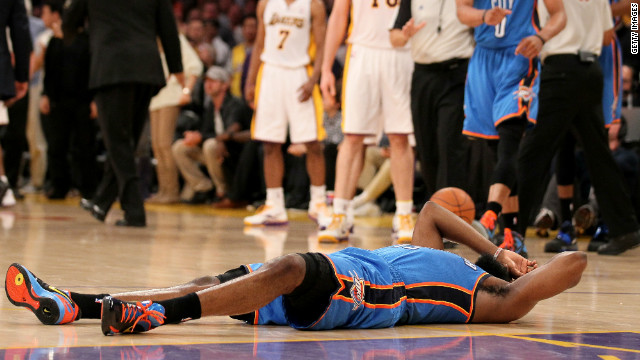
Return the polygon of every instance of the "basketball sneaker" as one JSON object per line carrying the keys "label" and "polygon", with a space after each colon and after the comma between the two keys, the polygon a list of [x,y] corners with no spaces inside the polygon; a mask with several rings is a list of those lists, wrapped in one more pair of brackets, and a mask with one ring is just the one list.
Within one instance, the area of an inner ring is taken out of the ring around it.
{"label": "basketball sneaker", "polygon": [[393,217],[392,224],[392,237],[395,242],[396,240],[398,244],[406,244],[411,243],[414,229],[415,225],[415,221],[412,214],[405,214],[403,215],[397,214]]}
{"label": "basketball sneaker", "polygon": [[601,246],[609,242],[608,236],[609,232],[607,225],[601,222],[600,222],[593,236],[588,245],[587,251],[593,252],[598,250],[600,246]]}
{"label": "basketball sneaker", "polygon": [[105,296],[102,301],[101,324],[103,334],[108,335],[145,332],[164,324],[165,315],[164,317],[165,310],[163,306],[157,303],[150,301],[131,303],[119,300],[110,296]]}
{"label": "basketball sneaker", "polygon": [[310,202],[308,212],[308,217],[313,221],[317,223],[321,227],[326,227],[331,222],[332,216],[332,208],[323,201],[316,202]]}
{"label": "basketball sneaker", "polygon": [[318,234],[318,241],[325,243],[336,243],[342,241],[347,241],[351,232],[353,228],[353,225],[349,223],[348,219],[346,214],[337,214],[333,213],[331,221],[326,228],[320,230]]}
{"label": "basketball sneaker", "polygon": [[56,325],[70,323],[80,318],[81,312],[79,308],[72,300],[68,291],[60,290],[43,282],[23,266],[14,262],[7,270],[5,282],[5,289],[8,299],[13,305],[25,307],[32,311],[41,322],[46,325]]}
{"label": "basketball sneaker", "polygon": [[284,208],[278,208],[267,205],[262,205],[257,211],[255,215],[249,216],[244,218],[244,224],[248,226],[275,226],[284,225],[288,224],[288,219],[286,211]]}
{"label": "basketball sneaker", "polygon": [[518,254],[525,258],[528,258],[528,254],[527,249],[524,243],[524,237],[519,233],[508,228],[504,228],[504,234],[503,239],[499,246],[499,247],[504,249],[509,250]]}
{"label": "basketball sneaker", "polygon": [[576,240],[575,231],[571,222],[567,220],[562,223],[562,224],[558,233],[556,237],[545,244],[544,251],[547,252],[557,253],[567,251],[575,251],[578,249]]}
{"label": "basketball sneaker", "polygon": [[497,218],[497,214],[491,210],[487,210],[482,216],[479,221],[484,229],[484,234],[489,240],[493,240],[494,236]]}

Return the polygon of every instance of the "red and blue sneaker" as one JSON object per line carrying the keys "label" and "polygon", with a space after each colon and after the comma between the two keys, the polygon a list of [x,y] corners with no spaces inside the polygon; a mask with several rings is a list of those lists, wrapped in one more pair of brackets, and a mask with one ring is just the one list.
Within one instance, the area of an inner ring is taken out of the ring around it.
{"label": "red and blue sneaker", "polygon": [[145,332],[164,324],[165,315],[164,317],[165,310],[163,306],[157,303],[150,301],[131,303],[122,301],[109,296],[105,296],[102,301],[102,311],[101,316],[102,320],[102,331],[104,335],[108,335]]}
{"label": "red and blue sneaker", "polygon": [[25,307],[31,310],[44,325],[57,325],[70,323],[80,318],[81,314],[79,307],[73,302],[68,291],[58,289],[45,283],[20,264],[14,263],[8,268],[5,281],[5,289],[8,299],[13,305]]}

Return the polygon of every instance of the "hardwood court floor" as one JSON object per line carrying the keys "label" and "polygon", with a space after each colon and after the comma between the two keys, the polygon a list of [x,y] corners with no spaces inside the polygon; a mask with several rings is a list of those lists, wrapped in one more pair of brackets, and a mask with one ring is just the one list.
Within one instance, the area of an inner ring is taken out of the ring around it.
{"label": "hardwood court floor", "polygon": [[[12,306],[4,295],[0,295],[0,359],[135,359],[226,359],[249,358],[276,359],[355,359],[456,358],[473,359],[508,358],[541,359],[545,358],[616,359],[640,359],[640,248],[616,257],[607,257],[589,253],[589,264],[579,285],[556,297],[542,302],[528,315],[515,323],[496,325],[422,325],[373,330],[298,331],[285,327],[270,326],[254,327],[226,318],[209,318],[160,328],[148,333],[126,336],[102,336],[98,320],[82,320],[65,326],[43,326],[28,310]],[[243,263],[261,262],[285,253],[312,251],[332,252],[348,246],[317,244],[315,227],[302,212],[290,212],[290,226],[275,229],[245,229],[241,221],[246,211],[217,211],[207,207],[165,206],[148,206],[149,226],[143,229],[110,226],[121,213],[115,209],[107,219],[107,225],[99,223],[78,207],[78,199],[55,202],[45,200],[40,196],[30,196],[13,208],[0,210],[0,268],[4,272],[12,262],[21,263],[45,281],[60,288],[89,293],[110,293],[175,285],[202,275],[216,274]],[[390,244],[390,216],[357,220],[355,236],[348,245],[372,249]],[[527,243],[530,256],[544,264],[551,256],[542,252],[545,239],[530,238]],[[461,246],[453,251],[475,261],[476,255]],[[586,248],[586,239],[580,242],[580,249]]]}

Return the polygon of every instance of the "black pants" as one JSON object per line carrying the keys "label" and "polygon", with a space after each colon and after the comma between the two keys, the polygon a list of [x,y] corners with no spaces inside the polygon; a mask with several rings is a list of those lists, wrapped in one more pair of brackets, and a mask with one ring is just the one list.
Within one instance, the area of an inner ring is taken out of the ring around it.
{"label": "black pants", "polygon": [[551,160],[567,132],[573,130],[584,149],[588,170],[592,177],[592,182],[604,221],[608,224],[611,236],[617,236],[635,231],[638,227],[629,195],[624,186],[621,174],[612,157],[605,132],[602,107],[603,76],[598,62],[582,63],[576,55],[557,55],[546,58],[541,74],[541,86],[539,96],[539,112],[536,126],[525,136],[520,150],[518,172],[520,220],[519,230],[524,233],[534,210],[542,199],[543,185],[539,178],[549,170]]}
{"label": "black pants", "polygon": [[27,115],[28,111],[29,95],[27,95],[15,103],[8,109],[9,119],[9,124],[4,128],[4,132],[2,138],[2,146],[4,153],[4,165],[7,178],[11,187],[17,190],[22,169],[22,159],[23,153],[28,149],[27,145],[26,134]]}
{"label": "black pants", "polygon": [[451,186],[467,190],[468,147],[468,141],[462,134],[464,115],[464,88],[466,79],[468,60],[453,60],[442,63],[425,65],[416,63],[412,78],[411,95],[411,109],[418,156],[421,167],[421,173],[425,183],[428,197],[440,188]]}
{"label": "black pants", "polygon": [[50,115],[43,120],[43,125],[48,146],[47,153],[48,172],[51,185],[48,195],[55,198],[64,198],[72,185],[76,186],[84,198],[91,199],[94,195],[97,186],[98,178],[96,155],[97,151],[96,140],[97,127],[94,120],[90,118],[90,102],[62,101],[60,102],[52,102]]}
{"label": "black pants", "polygon": [[93,201],[103,210],[108,211],[116,199],[120,200],[121,207],[125,213],[125,220],[131,223],[145,223],[146,219],[143,201],[138,184],[138,178],[134,154],[147,117],[150,100],[155,92],[153,86],[145,84],[119,84],[101,88],[96,91],[95,99],[98,109],[98,120],[107,152],[104,174]]}

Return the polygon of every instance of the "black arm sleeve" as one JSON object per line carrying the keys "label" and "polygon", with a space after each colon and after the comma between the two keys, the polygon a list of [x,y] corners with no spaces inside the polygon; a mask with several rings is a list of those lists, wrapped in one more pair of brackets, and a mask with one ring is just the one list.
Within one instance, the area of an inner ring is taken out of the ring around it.
{"label": "black arm sleeve", "polygon": [[410,20],[412,16],[411,11],[411,0],[401,0],[400,7],[396,19],[394,23],[393,29],[400,29]]}

